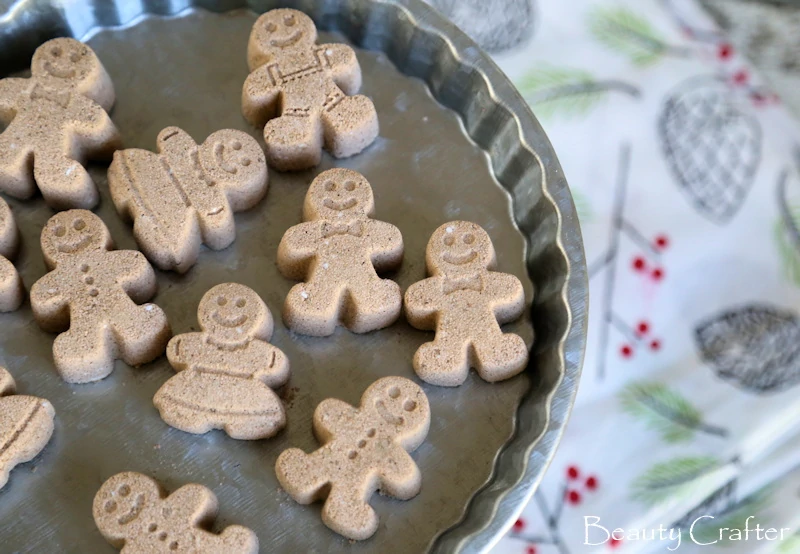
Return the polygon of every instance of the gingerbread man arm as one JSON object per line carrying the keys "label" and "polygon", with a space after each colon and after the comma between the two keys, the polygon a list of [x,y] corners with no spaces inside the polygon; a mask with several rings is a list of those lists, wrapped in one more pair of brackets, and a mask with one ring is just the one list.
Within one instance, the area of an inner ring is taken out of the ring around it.
{"label": "gingerbread man arm", "polygon": [[289,361],[285,354],[278,348],[268,343],[261,341],[252,341],[251,348],[256,347],[255,351],[258,355],[259,366],[253,375],[254,378],[258,379],[271,388],[275,388],[283,385],[289,379]]}
{"label": "gingerbread man arm", "polygon": [[34,284],[30,292],[30,300],[34,316],[38,324],[47,332],[59,332],[65,330],[69,325],[69,319],[68,301],[59,287],[55,271],[45,275]]}
{"label": "gingerbread man arm", "polygon": [[441,277],[432,277],[413,284],[408,288],[405,294],[405,310],[406,316],[410,324],[416,328],[424,330],[431,330],[435,328],[437,315],[440,309],[441,290],[440,283]]}
{"label": "gingerbread man arm", "polygon": [[417,465],[408,453],[399,446],[395,446],[392,450],[391,454],[387,454],[384,458],[384,464],[380,471],[381,490],[385,493],[401,500],[409,500],[418,494],[421,487],[421,473]]}
{"label": "gingerbread man arm", "polygon": [[140,304],[147,301],[155,294],[157,286],[155,272],[143,254],[139,251],[127,250],[107,252],[110,267],[117,273],[116,281],[125,291],[135,303]]}
{"label": "gingerbread man arm", "polygon": [[81,114],[81,119],[76,121],[75,132],[82,140],[82,146],[96,156],[101,155],[109,156],[122,146],[120,135],[109,115],[99,104],[79,94],[73,94],[72,101],[77,108],[76,112]]}
{"label": "gingerbread man arm", "polygon": [[311,260],[316,254],[318,243],[321,237],[321,225],[319,221],[301,223],[289,228],[283,236],[278,248],[277,263],[279,271],[287,278],[295,280],[301,280],[305,278],[308,272],[308,267]]}
{"label": "gingerbread man arm", "polygon": [[0,122],[8,125],[15,115],[18,108],[17,104],[19,100],[19,96],[24,92],[29,80],[20,78],[6,78],[0,80]]}
{"label": "gingerbread man arm", "polygon": [[354,420],[358,417],[359,413],[357,409],[343,401],[336,399],[330,398],[321,402],[315,410],[313,418],[313,427],[314,433],[320,443],[324,444],[334,439],[338,435],[347,432],[352,426]]}
{"label": "gingerbread man arm", "polygon": [[181,487],[167,497],[163,502],[173,510],[170,518],[180,522],[185,522],[192,526],[216,517],[218,509],[218,503],[216,497],[210,489],[198,484],[188,484]]}
{"label": "gingerbread man arm", "polygon": [[[377,272],[388,271],[396,268],[401,264],[403,256],[403,240],[399,229],[395,226],[389,223],[377,220],[369,220],[367,227],[367,234],[374,245],[371,256],[372,262]],[[380,249],[374,248],[380,244]]]}
{"label": "gingerbread man arm", "polygon": [[354,51],[352,48],[344,44],[336,43],[318,45],[319,50],[326,60],[331,69],[331,76],[337,86],[347,95],[355,95],[359,90],[362,83],[362,77],[360,67]]}
{"label": "gingerbread man arm", "polygon": [[242,89],[242,112],[246,120],[251,124],[259,128],[264,126],[266,122],[276,116],[279,105],[279,99],[281,91],[279,84],[274,77],[275,71],[275,64],[265,64],[254,71],[247,77]]}
{"label": "gingerbread man arm", "polygon": [[485,276],[487,292],[492,298],[492,305],[499,324],[503,324],[515,320],[521,316],[524,309],[525,301],[524,289],[519,279],[515,276],[511,274],[489,271]]}
{"label": "gingerbread man arm", "polygon": [[205,333],[185,333],[174,337],[169,341],[166,352],[168,360],[171,366],[178,372],[188,369],[192,361],[197,359],[192,354],[202,350],[205,343],[204,339]]}

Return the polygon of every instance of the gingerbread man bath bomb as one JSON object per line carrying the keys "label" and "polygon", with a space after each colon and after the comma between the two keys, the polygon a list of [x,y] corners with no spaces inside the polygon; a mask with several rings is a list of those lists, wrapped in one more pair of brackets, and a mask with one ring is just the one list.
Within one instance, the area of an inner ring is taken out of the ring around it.
{"label": "gingerbread man bath bomb", "polygon": [[201,242],[216,250],[227,248],[235,239],[234,212],[250,209],[263,198],[267,190],[268,176],[264,154],[257,142],[244,132],[228,129],[214,132],[200,146],[184,131],[176,127],[167,127],[157,137],[158,154],[136,148],[117,151],[108,172],[109,189],[116,208],[123,217],[134,222],[134,234],[138,244],[150,261],[159,269],[185,272],[196,262]]}
{"label": "gingerbread man bath bomb", "polygon": [[22,303],[24,295],[24,290],[22,281],[12,262],[17,252],[19,239],[19,235],[12,212],[4,200],[0,197],[0,312],[8,312],[16,310]]}
{"label": "gingerbread man bath bomb", "polygon": [[128,554],[169,554],[174,552],[200,554],[256,554],[258,550],[258,538],[252,530],[239,525],[229,525],[220,535],[208,531],[218,513],[218,502],[212,491],[200,484],[187,484],[167,496],[153,478],[135,472],[124,472],[113,476],[105,482],[95,496],[93,504],[93,517],[98,528],[105,539],[113,546]]}
{"label": "gingerbread man bath bomb", "polygon": [[282,386],[289,378],[289,361],[281,350],[268,343],[273,331],[273,320],[269,309],[253,290],[240,284],[228,283],[213,287],[203,296],[198,309],[198,317],[202,331],[175,336],[167,346],[167,356],[171,364],[179,373],[164,384],[154,397],[154,402],[162,417],[169,425],[187,432],[201,434],[213,429],[223,429],[231,438],[252,440],[270,437],[284,427],[286,420],[284,406],[271,388]]}
{"label": "gingerbread man bath bomb", "polygon": [[360,152],[374,141],[378,134],[379,128],[376,110],[371,100],[363,95],[355,95],[361,87],[361,71],[353,49],[343,44],[316,44],[317,32],[313,21],[302,12],[290,9],[274,9],[260,16],[253,26],[248,45],[248,62],[251,73],[244,84],[242,95],[242,108],[245,118],[256,127],[264,126],[267,162],[278,170],[296,170],[309,168],[319,164],[323,147],[337,158],[349,157]]}
{"label": "gingerbread man bath bomb", "polygon": [[56,209],[94,207],[99,199],[98,190],[84,167],[86,160],[106,160],[121,145],[120,137],[107,112],[112,107],[115,97],[111,79],[94,53],[87,45],[70,38],[57,38],[44,43],[35,52],[31,62],[31,78],[8,78],[0,80],[0,122],[8,126],[0,135],[0,191],[18,198],[30,198],[39,189],[48,205]]}
{"label": "gingerbread man bath bomb", "polygon": [[279,245],[277,260],[279,269],[286,278],[306,281],[294,286],[290,291],[285,302],[283,317],[287,326],[298,333],[315,336],[330,336],[339,322],[355,333],[364,333],[391,325],[399,316],[402,298],[398,284],[390,280],[379,278],[377,273],[397,268],[403,260],[403,241],[399,229],[391,224],[370,218],[374,209],[373,193],[369,183],[362,175],[352,170],[338,168],[322,172],[310,185],[304,204],[304,222],[287,230]]}
{"label": "gingerbread man bath bomb", "polygon": [[276,474],[281,485],[298,503],[307,504],[321,498],[326,499],[321,513],[323,522],[334,531],[352,540],[362,540],[374,535],[378,525],[378,518],[368,502],[374,491],[406,501],[417,495],[421,487],[421,472],[409,454],[423,442],[428,433],[431,415],[428,400],[422,389],[410,380],[400,377],[386,377],[375,382],[364,392],[359,409],[337,399],[328,399],[319,404],[313,415],[313,430],[322,447],[309,455],[295,448],[284,451],[276,462]]}
{"label": "gingerbread man bath bomb", "polygon": [[31,396],[15,395],[15,382],[6,369],[0,366],[0,490],[4,487],[8,480],[10,471],[17,465],[31,460],[43,450],[53,434],[55,412],[52,405],[47,400]]}
{"label": "gingerbread man bath bomb", "polygon": [[419,329],[436,331],[435,341],[423,344],[413,357],[413,366],[419,377],[429,383],[442,386],[456,386],[463,383],[471,367],[476,369],[482,379],[491,382],[507,379],[521,372],[527,365],[529,354],[523,339],[519,335],[502,332],[499,325],[519,318],[523,312],[525,299],[521,282],[514,275],[490,271],[496,263],[494,248],[488,234],[478,224],[462,221],[453,221],[440,226],[433,234],[426,248],[426,266],[431,277],[410,286],[405,295],[405,313],[410,324]]}
{"label": "gingerbread man bath bomb", "polygon": [[151,361],[163,353],[171,334],[165,313],[155,304],[138,305],[152,298],[156,292],[156,277],[151,266],[140,252],[128,250],[114,251],[111,237],[107,228],[99,217],[87,210],[71,210],[54,215],[42,230],[41,243],[46,265],[51,270],[33,285],[30,296],[34,317],[43,330],[62,333],[55,339],[53,350],[55,366],[62,378],[70,383],[84,383],[102,379],[112,372],[116,358],[132,366],[137,366]]}

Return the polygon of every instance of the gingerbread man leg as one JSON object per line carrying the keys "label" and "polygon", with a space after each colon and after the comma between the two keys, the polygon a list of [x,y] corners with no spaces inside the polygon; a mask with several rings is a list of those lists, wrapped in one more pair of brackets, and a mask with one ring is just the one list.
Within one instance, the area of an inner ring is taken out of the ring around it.
{"label": "gingerbread man leg", "polygon": [[391,280],[387,279],[374,278],[369,281],[367,286],[355,287],[348,290],[350,306],[346,313],[344,322],[348,329],[356,333],[365,333],[391,325],[399,316],[402,303],[402,295],[398,284]]}
{"label": "gingerbread man leg", "polygon": [[54,136],[52,141],[39,143],[34,154],[34,176],[37,184],[48,205],[57,209],[78,208],[91,209],[99,202],[99,194],[97,188],[86,170],[81,163],[68,157],[59,138]]}
{"label": "gingerbread man leg", "polygon": [[13,122],[0,136],[0,190],[16,198],[30,198],[36,191],[36,185],[30,174],[29,162],[33,153],[28,144],[28,140],[25,135],[18,131],[18,126]]}
{"label": "gingerbread man leg", "polygon": [[284,320],[288,327],[294,331],[308,336],[328,336],[334,333],[338,321],[342,297],[345,291],[336,279],[327,279],[323,277],[306,283],[300,283],[292,287],[286,299],[283,314]]}
{"label": "gingerbread man leg", "polygon": [[69,330],[59,335],[54,341],[53,350],[55,367],[64,380],[71,383],[86,383],[103,379],[112,372],[114,365],[114,349],[111,341],[110,330],[98,324],[97,320],[91,317],[81,316],[81,311],[74,310]]}
{"label": "gingerbread man leg", "polygon": [[322,133],[320,121],[309,109],[294,108],[285,110],[280,117],[269,120],[264,128],[264,137],[266,145],[265,152],[268,164],[279,170],[290,170],[303,169],[318,165],[321,159]]}
{"label": "gingerbread man leg", "polygon": [[377,529],[379,519],[375,512],[364,499],[364,492],[348,485],[340,485],[334,484],[322,510],[322,520],[329,528],[342,535],[353,540],[363,540],[372,536]]}
{"label": "gingerbread man leg", "polygon": [[511,333],[503,333],[495,323],[490,324],[475,327],[479,333],[473,340],[474,363],[477,371],[481,378],[489,382],[500,381],[512,377],[524,369],[528,359],[528,351],[524,340],[518,335]]}
{"label": "gingerbread man leg", "polygon": [[429,383],[440,386],[458,386],[466,380],[469,372],[469,341],[456,334],[443,336],[442,332],[437,332],[435,340],[421,345],[415,354],[413,360],[413,367],[420,378]]}
{"label": "gingerbread man leg", "polygon": [[0,255],[0,313],[14,311],[21,305],[24,295],[24,291],[22,282],[15,268],[11,262],[4,257]]}
{"label": "gingerbread man leg", "polygon": [[111,314],[112,319],[111,324],[116,340],[119,356],[127,365],[138,366],[151,361],[163,353],[171,336],[169,325],[165,314],[156,304],[146,304],[132,309],[119,310],[116,314]]}
{"label": "gingerbread man leg", "polygon": [[363,95],[347,96],[335,86],[329,89],[321,115],[325,148],[336,158],[342,158],[354,155],[360,152],[375,140],[379,131],[379,127],[377,115],[374,105],[370,99]]}

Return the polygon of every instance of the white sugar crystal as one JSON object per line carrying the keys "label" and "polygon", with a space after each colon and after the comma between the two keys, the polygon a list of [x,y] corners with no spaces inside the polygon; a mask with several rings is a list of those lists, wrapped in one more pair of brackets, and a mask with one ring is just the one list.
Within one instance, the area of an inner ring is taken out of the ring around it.
{"label": "white sugar crystal", "polygon": [[452,233],[454,229],[452,226],[448,226],[446,229],[447,234],[448,233]]}
{"label": "white sugar crystal", "polygon": [[329,268],[329,264],[326,262],[322,264],[323,269],[327,269]]}
{"label": "white sugar crystal", "polygon": [[309,294],[305,291],[302,291],[300,294],[301,296],[304,300],[309,298]]}

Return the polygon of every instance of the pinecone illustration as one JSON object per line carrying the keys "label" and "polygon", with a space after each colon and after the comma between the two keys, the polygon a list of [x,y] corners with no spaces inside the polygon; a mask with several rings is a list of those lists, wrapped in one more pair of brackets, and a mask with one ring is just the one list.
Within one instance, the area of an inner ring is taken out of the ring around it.
{"label": "pinecone illustration", "polygon": [[761,129],[755,118],[739,110],[733,102],[729,91],[724,83],[712,77],[693,78],[682,84],[667,99],[659,120],[659,129],[664,155],[672,173],[699,213],[716,223],[725,223],[738,211],[754,181],[761,155]]}
{"label": "pinecone illustration", "polygon": [[800,383],[800,323],[793,313],[762,305],[751,305],[721,313],[707,321],[702,322],[696,327],[695,336],[701,358],[710,365],[718,376],[750,392],[760,393],[769,392],[780,392]]}
{"label": "pinecone illustration", "polygon": [[430,4],[453,22],[488,52],[497,53],[510,49],[522,43],[533,34],[534,14],[534,0],[426,0]]}

